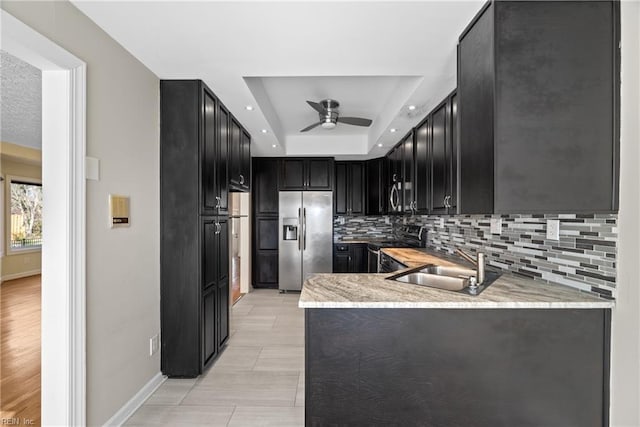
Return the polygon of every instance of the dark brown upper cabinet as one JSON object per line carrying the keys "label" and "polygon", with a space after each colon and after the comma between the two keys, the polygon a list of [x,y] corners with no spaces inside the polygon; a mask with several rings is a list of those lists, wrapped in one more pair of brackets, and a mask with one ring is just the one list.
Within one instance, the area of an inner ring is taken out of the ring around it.
{"label": "dark brown upper cabinet", "polygon": [[222,215],[228,214],[228,160],[229,155],[228,151],[229,141],[229,128],[230,114],[226,108],[218,101],[217,116],[218,128],[216,146],[217,153],[216,158],[217,171],[216,192],[217,192],[215,213]]}
{"label": "dark brown upper cabinet", "polygon": [[402,164],[402,176],[403,210],[404,212],[413,213],[415,204],[414,195],[414,136],[414,132],[412,131],[407,135],[406,135],[401,144],[401,148],[403,153]]}
{"label": "dark brown upper cabinet", "polygon": [[370,159],[366,163],[366,178],[365,176],[366,190],[365,215],[382,215],[386,213],[388,199],[387,188],[387,158]]}
{"label": "dark brown upper cabinet", "polygon": [[250,191],[250,164],[251,160],[250,155],[250,144],[251,138],[247,131],[242,128],[235,118],[231,118],[230,125],[229,154],[229,183],[230,189],[234,191],[245,192]]}
{"label": "dark brown upper cabinet", "polygon": [[387,180],[388,206],[387,213],[393,214],[398,213],[412,213],[415,203],[414,199],[415,193],[413,182],[415,177],[414,172],[415,168],[414,139],[414,132],[412,129],[387,155],[387,163],[388,171]]}
{"label": "dark brown upper cabinet", "polygon": [[458,49],[459,179],[458,210],[464,214],[576,212],[611,212],[618,210],[619,120],[619,70],[620,14],[618,1],[575,2],[537,1],[531,2],[501,1],[487,4],[460,37]]}
{"label": "dark brown upper cabinet", "polygon": [[286,158],[281,160],[280,177],[279,182],[281,191],[333,191],[334,162],[333,158]]}
{"label": "dark brown upper cabinet", "polygon": [[458,175],[459,171],[458,166],[458,153],[459,149],[458,126],[458,95],[456,89],[450,96],[450,118],[449,125],[451,138],[449,143],[451,155],[450,161],[448,165],[450,168],[447,175],[450,179],[449,188],[450,193],[448,212],[455,215],[458,211],[457,207],[458,195]]}
{"label": "dark brown upper cabinet", "polygon": [[365,162],[335,162],[335,178],[334,201],[334,214],[339,215],[361,215],[365,213]]}
{"label": "dark brown upper cabinet", "polygon": [[278,172],[279,159],[275,158],[256,158],[253,163],[253,174],[255,177],[252,190],[254,214],[258,216],[265,215],[278,215],[279,209],[278,180]]}
{"label": "dark brown upper cabinet", "polygon": [[241,157],[240,161],[241,167],[241,171],[239,181],[241,187],[243,191],[250,191],[251,181],[251,136],[247,131],[243,129],[242,133],[241,142]]}
{"label": "dark brown upper cabinet", "polygon": [[[402,140],[387,156],[391,177],[389,185],[395,185],[398,191],[389,191],[390,202],[395,202],[396,198],[403,201],[401,209],[389,208],[390,212],[418,214],[448,214],[455,213],[456,202],[457,150],[456,136],[457,96],[455,91],[425,117],[423,121],[408,134]],[[396,175],[395,184],[392,178]]]}
{"label": "dark brown upper cabinet", "polygon": [[430,213],[439,214],[451,214],[456,213],[456,193],[455,189],[456,183],[456,150],[455,115],[457,96],[453,93],[434,109],[430,116],[431,127],[430,150],[430,167],[431,173],[430,186]]}
{"label": "dark brown upper cabinet", "polygon": [[401,142],[389,152],[387,156],[388,174],[387,178],[388,198],[389,201],[387,213],[394,214],[403,213],[403,194],[404,190],[403,183],[403,160],[404,146]]}
{"label": "dark brown upper cabinet", "polygon": [[[220,149],[217,141],[221,138],[218,134],[218,128],[216,120],[218,113],[218,104],[215,98],[211,92],[204,88],[202,88],[202,95],[204,107],[202,115],[202,159],[201,163],[202,177],[202,214],[217,214],[221,192],[218,184],[220,180],[217,174],[219,166],[217,159]],[[170,89],[165,89],[165,95],[169,95]]]}
{"label": "dark brown upper cabinet", "polygon": [[414,187],[413,191],[414,199],[413,209],[415,213],[424,214],[428,214],[430,206],[430,186],[431,178],[430,174],[431,168],[430,156],[429,152],[431,135],[431,117],[427,116],[425,120],[415,128],[414,151],[414,179],[413,183]]}

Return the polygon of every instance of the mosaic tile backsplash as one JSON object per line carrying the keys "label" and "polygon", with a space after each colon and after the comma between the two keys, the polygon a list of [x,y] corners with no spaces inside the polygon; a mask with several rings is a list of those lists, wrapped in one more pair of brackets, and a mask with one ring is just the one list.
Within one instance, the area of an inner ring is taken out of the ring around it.
{"label": "mosaic tile backsplash", "polygon": [[[343,216],[341,217],[334,217],[334,240],[345,240],[372,239],[389,239],[393,238],[393,224],[388,216]],[[341,223],[341,218],[344,218],[344,224]]]}
{"label": "mosaic tile backsplash", "polygon": [[[549,214],[545,215],[477,215],[393,217],[394,227],[405,223],[423,225],[428,231],[428,247],[450,254],[458,247],[474,254],[480,248],[486,253],[488,265],[519,275],[537,280],[566,285],[610,299],[615,299],[617,240],[617,214]],[[546,238],[547,219],[556,219],[560,221],[560,240],[550,240]],[[491,217],[502,219],[502,231],[500,235],[491,233]]]}

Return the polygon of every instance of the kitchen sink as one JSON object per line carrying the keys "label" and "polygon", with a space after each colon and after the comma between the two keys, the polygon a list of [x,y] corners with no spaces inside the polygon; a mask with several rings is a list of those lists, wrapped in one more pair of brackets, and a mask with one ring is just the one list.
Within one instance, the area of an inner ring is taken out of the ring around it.
{"label": "kitchen sink", "polygon": [[398,282],[422,286],[426,286],[451,291],[459,292],[471,295],[478,295],[498,278],[500,274],[490,270],[485,270],[485,279],[483,283],[474,287],[470,285],[472,276],[474,279],[478,276],[476,270],[468,268],[461,267],[441,266],[429,264],[407,270],[397,274],[387,277],[387,280],[393,280]]}

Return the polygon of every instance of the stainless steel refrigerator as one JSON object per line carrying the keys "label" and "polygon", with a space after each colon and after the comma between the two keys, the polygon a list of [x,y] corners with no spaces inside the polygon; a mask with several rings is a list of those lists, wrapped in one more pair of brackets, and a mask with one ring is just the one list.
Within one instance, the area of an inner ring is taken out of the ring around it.
{"label": "stainless steel refrigerator", "polygon": [[310,276],[316,273],[332,273],[333,215],[333,197],[332,192],[302,192],[288,191],[279,193],[279,287],[280,291],[301,290],[303,282]]}

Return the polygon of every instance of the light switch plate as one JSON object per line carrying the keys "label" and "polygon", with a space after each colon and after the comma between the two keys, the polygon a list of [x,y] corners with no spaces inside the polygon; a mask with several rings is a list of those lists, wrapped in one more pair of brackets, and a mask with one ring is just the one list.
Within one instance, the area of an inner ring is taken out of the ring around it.
{"label": "light switch plate", "polygon": [[85,177],[87,180],[100,181],[100,166],[99,159],[91,157],[85,157]]}
{"label": "light switch plate", "polygon": [[549,219],[551,220],[547,220],[547,239],[552,240],[559,240],[560,234],[559,236],[560,230],[560,221],[558,220],[553,220]]}
{"label": "light switch plate", "polygon": [[502,218],[491,218],[490,225],[490,231],[493,235],[494,234],[500,235],[502,230]]}

